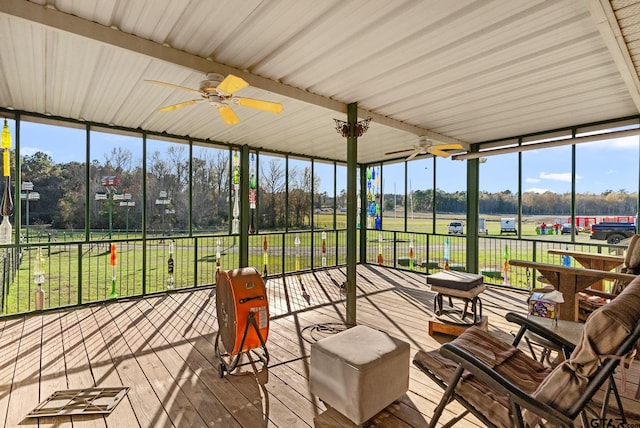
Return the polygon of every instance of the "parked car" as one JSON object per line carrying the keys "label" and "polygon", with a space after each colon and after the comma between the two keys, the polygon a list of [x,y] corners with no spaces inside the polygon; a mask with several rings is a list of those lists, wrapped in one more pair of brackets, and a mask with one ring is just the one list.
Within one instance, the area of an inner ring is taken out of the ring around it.
{"label": "parked car", "polygon": [[[571,224],[569,223],[563,223],[561,227],[561,234],[571,234]],[[579,231],[577,226],[574,226],[574,232],[576,235],[580,232]]]}
{"label": "parked car", "polygon": [[448,233],[451,234],[463,234],[463,224],[460,222],[450,222],[448,228]]}

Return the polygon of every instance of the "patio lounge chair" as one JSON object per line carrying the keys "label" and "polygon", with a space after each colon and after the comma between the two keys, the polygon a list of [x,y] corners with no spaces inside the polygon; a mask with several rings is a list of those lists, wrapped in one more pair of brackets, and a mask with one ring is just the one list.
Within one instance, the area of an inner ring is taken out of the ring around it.
{"label": "patio lounge chair", "polygon": [[[454,399],[460,402],[467,410],[449,423],[454,423],[470,411],[489,427],[521,427],[532,426],[541,421],[557,426],[572,427],[575,419],[581,415],[584,426],[589,426],[589,419],[606,418],[610,396],[613,391],[621,415],[619,422],[626,423],[621,401],[612,375],[623,358],[633,350],[640,337],[640,277],[635,279],[613,300],[592,313],[585,324],[581,340],[575,347],[550,331],[520,315],[512,313],[507,315],[507,320],[520,324],[520,329],[511,345],[492,334],[475,327],[469,329],[453,341],[445,344],[438,351],[419,351],[414,358],[414,364],[443,388],[445,392],[429,425],[434,427],[447,404]],[[554,342],[565,354],[566,360],[554,368],[543,365],[516,347],[527,329]],[[607,381],[607,385],[601,410],[595,410],[592,398]]]}

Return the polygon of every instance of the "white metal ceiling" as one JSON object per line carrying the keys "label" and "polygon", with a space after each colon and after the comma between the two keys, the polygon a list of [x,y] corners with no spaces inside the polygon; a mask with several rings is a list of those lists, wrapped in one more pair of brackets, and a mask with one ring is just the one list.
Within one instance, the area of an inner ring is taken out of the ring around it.
{"label": "white metal ceiling", "polygon": [[[346,120],[346,105],[357,101],[361,117],[373,116],[371,128],[358,142],[359,163],[390,159],[383,153],[413,146],[421,133],[442,142],[457,140],[472,143],[637,114],[633,81],[612,55],[612,49],[594,19],[593,7],[611,7],[607,0],[455,0],[242,0],[1,0],[0,9],[0,106],[33,112],[135,128],[346,161],[346,141],[334,129],[333,118]],[[279,115],[234,106],[242,122],[234,126],[225,125],[212,107],[203,103],[167,113],[156,112],[159,107],[193,98],[189,93],[143,82],[148,78],[196,88],[207,72],[238,73],[253,85],[237,95],[282,102],[285,111]],[[631,2],[615,1],[618,11]],[[608,22],[609,30],[615,33],[616,23]]]}

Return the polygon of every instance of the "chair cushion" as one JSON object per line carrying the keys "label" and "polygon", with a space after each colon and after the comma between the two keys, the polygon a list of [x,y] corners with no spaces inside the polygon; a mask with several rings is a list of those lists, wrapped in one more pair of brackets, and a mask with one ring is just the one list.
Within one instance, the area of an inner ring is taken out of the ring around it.
{"label": "chair cushion", "polygon": [[632,274],[636,274],[636,275],[640,273],[640,245],[638,245],[638,241],[640,237],[637,233],[636,235],[632,236],[628,246],[624,264],[624,272]]}
{"label": "chair cushion", "polygon": [[[591,376],[596,372],[601,365],[601,360],[604,356],[612,354],[618,350],[622,343],[640,321],[640,276],[631,282],[617,297],[591,314],[585,323],[583,336],[568,360],[557,366],[534,393],[534,397],[563,412],[567,412],[582,394]],[[534,417],[529,415],[526,420],[533,421]]]}
{"label": "chair cushion", "polygon": [[[528,393],[533,393],[541,382],[545,379],[552,369],[534,360],[523,352],[498,338],[494,334],[484,331],[478,327],[471,327],[454,340],[455,344],[477,357]],[[455,391],[464,398],[481,413],[498,426],[507,428],[512,426],[509,401],[507,397],[496,394],[492,389],[469,373],[465,371]],[[420,351],[414,356],[414,363],[423,370],[432,372],[446,383],[448,383],[457,367],[456,363],[442,356],[438,350],[428,352]]]}
{"label": "chair cushion", "polygon": [[463,291],[469,290],[483,284],[483,276],[476,274],[449,270],[440,272],[427,276],[427,282],[428,284],[450,289],[465,290]]}

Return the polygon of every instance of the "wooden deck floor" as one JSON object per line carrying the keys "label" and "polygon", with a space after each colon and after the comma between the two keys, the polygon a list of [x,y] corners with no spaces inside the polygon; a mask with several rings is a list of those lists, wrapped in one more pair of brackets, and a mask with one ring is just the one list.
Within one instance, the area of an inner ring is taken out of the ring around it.
{"label": "wooden deck floor", "polygon": [[[344,269],[333,269],[301,275],[301,284],[295,276],[270,279],[267,283],[271,316],[268,344],[271,359],[268,368],[255,376],[250,365],[242,367],[244,374],[219,377],[214,345],[216,329],[215,289],[179,292],[0,321],[0,427],[34,426],[85,427],[167,427],[176,426],[267,427],[349,427],[348,422],[309,393],[308,384],[310,343],[325,334],[323,329],[342,324],[345,320],[345,302],[339,286],[346,280]],[[425,285],[425,276],[367,265],[358,267],[357,322],[380,329],[411,343],[411,356],[419,349],[435,349],[443,338],[434,339],[427,334],[427,322],[432,314],[433,295]],[[109,416],[92,415],[33,419],[24,416],[55,390],[95,387],[128,386],[132,389]],[[411,364],[409,392],[370,421],[369,426],[392,427],[424,427],[443,392]],[[525,311],[524,295],[500,289],[490,289],[483,295],[484,313],[489,315],[490,330],[508,336],[513,329],[502,318],[508,310]],[[633,397],[638,383],[638,371],[634,365],[627,375],[629,383],[624,395]],[[627,399],[626,408],[639,415],[640,404]],[[457,426],[482,426],[472,417],[468,417]],[[447,410],[443,421],[462,409],[454,403]]]}

